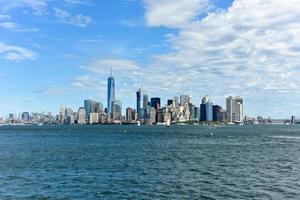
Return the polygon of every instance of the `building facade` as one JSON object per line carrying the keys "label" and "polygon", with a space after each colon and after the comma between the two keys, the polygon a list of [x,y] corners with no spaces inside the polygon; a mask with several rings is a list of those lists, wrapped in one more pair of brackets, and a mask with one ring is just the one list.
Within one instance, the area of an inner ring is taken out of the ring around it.
{"label": "building facade", "polygon": [[110,117],[112,114],[112,104],[115,100],[115,80],[113,76],[112,77],[112,73],[110,73],[110,75],[107,81],[107,112]]}

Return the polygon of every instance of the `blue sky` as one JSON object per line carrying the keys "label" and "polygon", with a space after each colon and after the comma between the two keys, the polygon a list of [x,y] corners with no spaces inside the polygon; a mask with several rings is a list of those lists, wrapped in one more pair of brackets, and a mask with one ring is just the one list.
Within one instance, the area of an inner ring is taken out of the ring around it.
{"label": "blue sky", "polygon": [[300,67],[300,22],[300,0],[283,1],[279,0],[177,0],[175,4],[173,0],[38,0],[1,0],[0,7],[0,115],[5,116],[10,112],[15,113],[26,111],[35,112],[49,111],[57,113],[61,104],[76,109],[83,104],[83,100],[89,98],[101,101],[106,107],[106,81],[111,67],[116,80],[116,96],[123,102],[123,108],[135,106],[135,91],[142,86],[150,96],[161,96],[163,101],[176,95],[185,94],[192,94],[194,103],[198,105],[202,97],[208,94],[212,97],[213,103],[225,106],[225,97],[229,95],[239,95],[245,98],[245,115],[255,116],[259,115],[277,117],[287,117],[291,115],[299,116],[300,98]]}

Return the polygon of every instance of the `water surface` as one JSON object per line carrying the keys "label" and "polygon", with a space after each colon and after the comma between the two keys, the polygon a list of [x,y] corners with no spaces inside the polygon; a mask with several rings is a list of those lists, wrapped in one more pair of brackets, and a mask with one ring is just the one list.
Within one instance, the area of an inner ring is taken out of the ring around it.
{"label": "water surface", "polygon": [[218,127],[211,136],[212,129],[202,126],[174,126],[170,128],[155,126],[46,126],[44,127],[0,127],[0,199],[300,199],[300,126],[232,126]]}

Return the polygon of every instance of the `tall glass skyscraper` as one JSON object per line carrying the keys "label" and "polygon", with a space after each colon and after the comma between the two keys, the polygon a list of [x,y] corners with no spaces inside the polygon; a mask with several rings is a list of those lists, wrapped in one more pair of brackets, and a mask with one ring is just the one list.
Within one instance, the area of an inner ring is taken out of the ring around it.
{"label": "tall glass skyscraper", "polygon": [[137,97],[136,102],[137,103],[136,108],[138,115],[138,119],[141,119],[142,118],[142,114],[141,110],[142,112],[141,105],[142,91],[140,87],[136,93],[136,99]]}
{"label": "tall glass skyscraper", "polygon": [[210,122],[213,120],[213,106],[211,100],[209,99],[206,104],[206,119],[209,123]]}
{"label": "tall glass skyscraper", "polygon": [[86,118],[89,118],[90,113],[91,109],[91,100],[84,100],[84,104],[85,114]]}
{"label": "tall glass skyscraper", "polygon": [[111,71],[109,78],[108,77],[107,92],[107,108],[108,114],[112,115],[112,104],[115,100],[115,80],[113,76],[112,77],[112,73]]}

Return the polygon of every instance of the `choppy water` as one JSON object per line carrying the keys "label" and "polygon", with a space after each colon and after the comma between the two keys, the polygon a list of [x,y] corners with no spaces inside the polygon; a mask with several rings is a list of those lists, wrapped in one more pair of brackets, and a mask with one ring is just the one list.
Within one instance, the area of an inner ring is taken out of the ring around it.
{"label": "choppy water", "polygon": [[250,126],[218,127],[213,136],[209,127],[195,126],[174,126],[169,128],[150,126],[102,126],[70,127],[0,127],[0,199],[300,199],[300,126]]}

